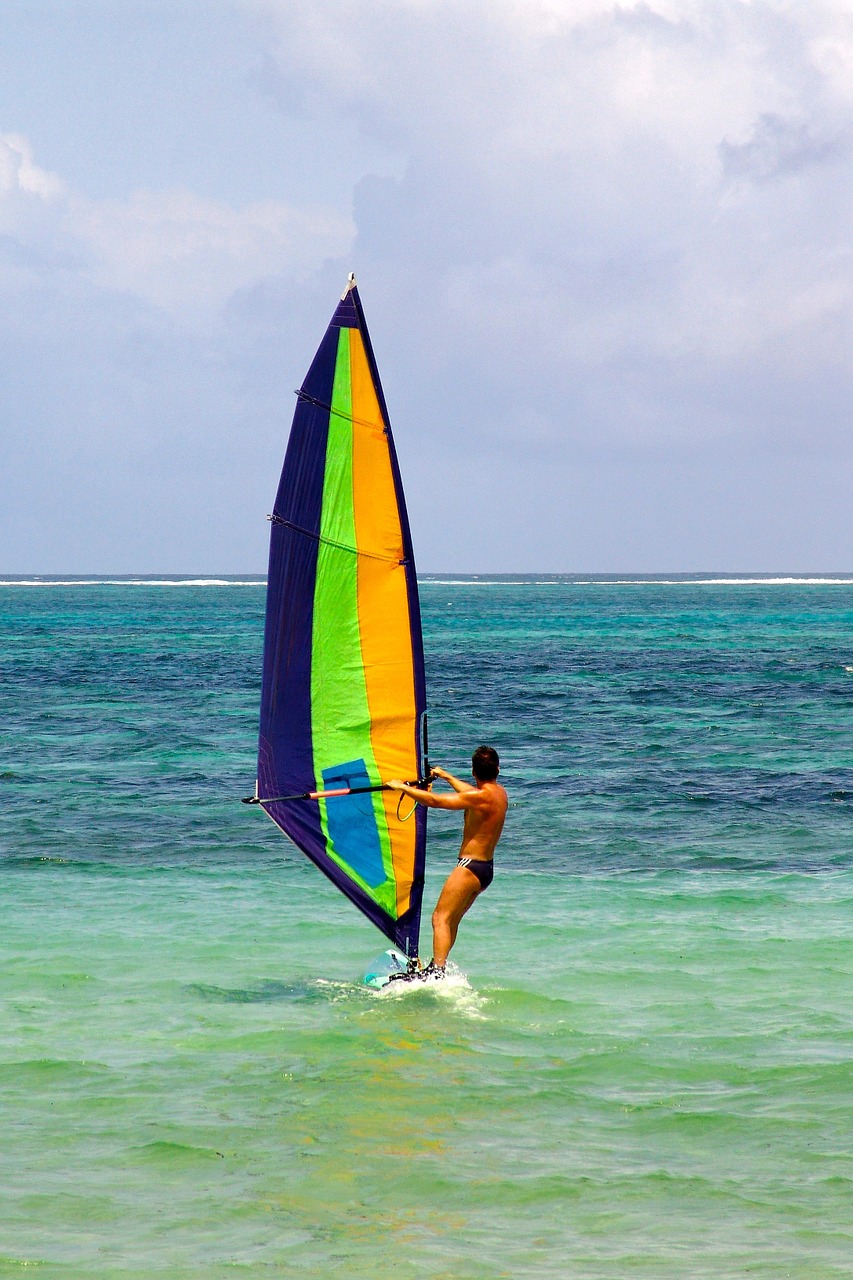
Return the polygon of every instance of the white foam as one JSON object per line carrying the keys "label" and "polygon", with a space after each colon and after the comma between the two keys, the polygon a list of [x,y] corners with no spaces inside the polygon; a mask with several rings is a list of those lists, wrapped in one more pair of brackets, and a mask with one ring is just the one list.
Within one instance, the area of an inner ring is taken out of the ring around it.
{"label": "white foam", "polygon": [[420,999],[437,997],[449,1003],[457,1011],[473,1019],[482,1020],[486,1017],[482,1011],[488,1001],[471,986],[466,975],[450,960],[447,966],[445,979],[437,981],[392,982],[373,993],[381,999]]}
{"label": "white foam", "polygon": [[246,580],[211,578],[162,579],[130,578],[89,578],[49,579],[34,578],[0,580],[0,587],[82,587],[103,586],[180,587],[204,587],[208,586],[223,587],[239,586],[246,587],[266,587],[266,580]]}
{"label": "white foam", "polygon": [[[450,579],[418,578],[419,586],[480,587],[497,587],[539,585],[538,583],[530,579],[505,580],[491,581],[474,578],[468,579]],[[555,581],[554,585],[565,585]]]}
{"label": "white foam", "polygon": [[[853,585],[853,577],[805,576],[789,576],[651,578],[577,578],[571,577],[486,579],[475,576],[468,578],[419,578],[419,584],[424,587],[440,586],[444,588],[461,587],[503,588],[519,586],[553,587],[668,586],[752,586],[793,585],[798,586]],[[138,577],[96,578],[43,578],[35,576],[31,578],[0,579],[0,587],[151,587],[250,587],[267,589],[266,579],[207,578],[142,578]]]}
{"label": "white foam", "polygon": [[539,578],[484,580],[475,578],[467,579],[446,579],[424,578],[418,580],[421,586],[463,587],[484,587],[501,588],[515,586],[557,587],[636,586],[682,586],[802,585],[853,585],[853,577],[792,576],[743,577],[689,577],[674,579],[637,577],[633,578]]}
{"label": "white foam", "polygon": [[690,579],[628,579],[620,581],[607,582],[606,586],[853,586],[853,577],[795,577],[690,577]]}

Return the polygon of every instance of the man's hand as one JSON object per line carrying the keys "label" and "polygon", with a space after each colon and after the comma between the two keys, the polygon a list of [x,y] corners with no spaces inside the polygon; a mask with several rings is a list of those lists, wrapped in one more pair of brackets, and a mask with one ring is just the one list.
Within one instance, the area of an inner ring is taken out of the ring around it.
{"label": "man's hand", "polygon": [[470,784],[459,779],[444,769],[436,766],[432,766],[431,773],[434,778],[444,781],[458,793],[464,793],[470,791],[477,790]]}
{"label": "man's hand", "polygon": [[397,778],[387,781],[386,786],[393,791],[401,791],[405,790],[407,784]]}

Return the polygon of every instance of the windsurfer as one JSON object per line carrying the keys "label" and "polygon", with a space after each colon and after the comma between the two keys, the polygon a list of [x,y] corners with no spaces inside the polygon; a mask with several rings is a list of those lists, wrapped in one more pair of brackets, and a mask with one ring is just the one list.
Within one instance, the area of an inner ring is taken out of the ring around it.
{"label": "windsurfer", "polygon": [[404,793],[425,807],[464,812],[464,824],[458,863],[447,878],[432,917],[433,933],[433,958],[428,966],[415,976],[443,977],[448,954],[455,942],[460,921],[478,896],[491,882],[493,875],[493,856],[504,825],[508,804],[506,792],[496,780],[499,772],[499,754],[491,747],[481,746],[472,755],[472,769],[475,785],[464,782],[440,768],[432,768],[432,776],[449,784],[455,795],[437,794],[394,779],[387,784],[391,789]]}

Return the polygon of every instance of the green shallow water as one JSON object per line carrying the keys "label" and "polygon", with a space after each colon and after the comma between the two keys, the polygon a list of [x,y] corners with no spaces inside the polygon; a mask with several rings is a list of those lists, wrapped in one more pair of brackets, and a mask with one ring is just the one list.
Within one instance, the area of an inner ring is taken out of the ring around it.
{"label": "green shallow water", "polygon": [[[0,1085],[7,1109],[0,1202],[6,1271],[34,1263],[47,1275],[224,1275],[239,1267],[264,1275],[449,1276],[841,1276],[850,1273],[850,1064],[853,1051],[849,930],[853,876],[777,876],[771,886],[723,871],[711,887],[693,872],[627,878],[503,875],[504,892],[481,901],[464,949],[468,976],[444,990],[378,997],[357,985],[366,950],[363,929],[343,911],[330,911],[321,886],[297,863],[248,871],[171,870],[161,876],[43,864],[10,872],[0,969],[5,1008]],[[287,910],[292,895],[302,903],[297,924]]]}
{"label": "green shallow water", "polygon": [[[851,587],[517,586],[431,585],[423,588],[436,757],[458,769],[469,741],[497,739],[514,803],[496,882],[464,923],[456,953],[460,974],[445,987],[374,995],[358,979],[382,942],[261,817],[236,803],[251,787],[262,593],[255,588],[5,588],[3,715],[8,734],[0,819],[0,1103],[0,1275],[131,1277],[301,1276],[465,1280],[469,1277],[849,1277],[850,1268],[853,863],[850,833]],[[429,900],[454,854],[455,824],[433,822]]]}

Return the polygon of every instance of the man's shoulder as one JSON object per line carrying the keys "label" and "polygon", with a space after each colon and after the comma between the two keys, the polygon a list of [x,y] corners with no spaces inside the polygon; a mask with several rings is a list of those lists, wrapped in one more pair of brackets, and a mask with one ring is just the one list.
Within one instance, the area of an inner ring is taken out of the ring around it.
{"label": "man's shoulder", "polygon": [[489,789],[488,794],[492,801],[503,804],[508,804],[508,796],[506,790],[500,783],[494,781],[486,784]]}

